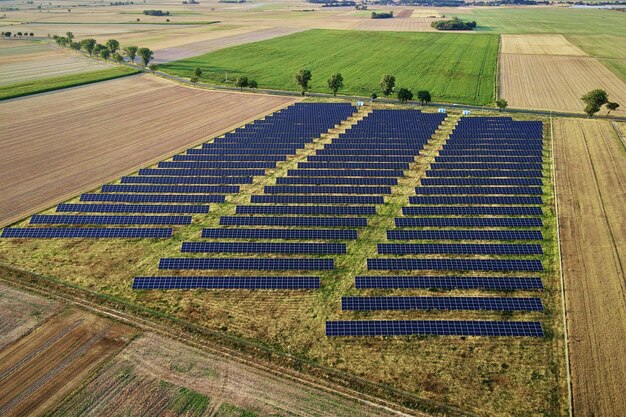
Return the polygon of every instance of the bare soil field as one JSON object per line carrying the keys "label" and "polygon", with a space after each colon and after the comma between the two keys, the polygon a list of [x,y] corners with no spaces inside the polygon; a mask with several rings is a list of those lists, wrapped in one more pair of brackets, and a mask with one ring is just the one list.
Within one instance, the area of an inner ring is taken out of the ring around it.
{"label": "bare soil field", "polygon": [[60,305],[56,302],[14,289],[1,284],[0,285],[0,349],[18,339],[44,321],[59,310]]}
{"label": "bare soil field", "polygon": [[230,416],[232,411],[240,410],[235,416],[243,415],[242,410],[265,416],[277,415],[345,417],[354,416],[368,417],[400,415],[374,406],[370,406],[314,388],[298,384],[223,357],[202,352],[171,340],[149,334],[134,341],[115,357],[96,377],[74,394],[66,399],[51,415],[60,416],[87,414],[95,416],[128,415],[143,415],[152,414],[157,410],[164,410],[165,415],[183,415],[182,399],[195,398],[195,404],[189,404],[186,411],[193,415]]}
{"label": "bare soil field", "polygon": [[193,145],[214,135],[242,124],[246,121],[294,102],[293,98],[260,95],[204,91],[186,87],[151,76],[143,75],[21,99],[5,101],[0,106],[3,117],[0,123],[0,196],[0,227],[50,206],[82,191],[90,189],[176,151]]}
{"label": "bare soil field", "polygon": [[[620,103],[626,103],[626,85],[622,80],[596,59],[591,57],[546,55],[500,54],[499,74],[500,86],[499,97],[506,99],[511,107],[518,108],[530,108],[582,113],[585,105],[579,98],[592,89],[601,88],[608,92],[610,100]],[[626,115],[624,108],[620,108],[616,115]]]}
{"label": "bare soil field", "polygon": [[623,394],[623,384],[626,379],[626,359],[624,355],[624,336],[626,332],[626,219],[623,214],[626,203],[626,151],[609,122],[604,121],[558,120],[555,125],[556,171],[564,278],[574,405],[574,415],[587,416],[611,416],[626,415],[626,398]]}
{"label": "bare soil field", "polygon": [[503,34],[501,37],[501,54],[508,54],[553,55],[582,56],[588,56],[585,52],[571,43],[562,35],[545,34],[537,35],[517,35]]}
{"label": "bare soil field", "polygon": [[25,337],[0,351],[0,414],[6,417],[41,414],[52,407],[79,385],[82,380],[108,358],[116,353],[129,341],[133,331],[128,327],[108,321],[86,313],[74,310],[67,310],[54,317]]}

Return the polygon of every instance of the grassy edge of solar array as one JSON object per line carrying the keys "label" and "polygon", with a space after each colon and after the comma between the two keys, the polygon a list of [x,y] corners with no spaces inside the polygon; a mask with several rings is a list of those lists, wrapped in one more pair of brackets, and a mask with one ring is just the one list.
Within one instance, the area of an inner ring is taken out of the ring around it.
{"label": "grassy edge of solar array", "polygon": [[139,70],[125,66],[117,66],[115,67],[82,73],[47,78],[0,86],[0,100],[15,98],[73,87],[124,77],[140,73]]}
{"label": "grassy edge of solar array", "polygon": [[[81,242],[38,242],[35,246],[33,255],[34,267],[21,265],[24,269],[38,270],[37,263],[42,263],[50,262],[50,257],[58,256],[50,267],[46,267],[45,275],[52,276],[62,276],[61,280],[64,284],[77,285],[81,288],[95,291],[112,300],[121,300],[124,304],[128,303],[146,308],[155,309],[161,317],[167,320],[171,319],[178,320],[203,322],[198,315],[198,309],[202,309],[203,303],[208,302],[205,306],[211,305],[209,301],[212,297],[197,291],[192,292],[199,297],[195,300],[189,300],[181,304],[183,300],[180,293],[169,293],[161,297],[153,293],[146,292],[134,293],[130,291],[130,279],[122,277],[121,282],[114,279],[109,282],[98,282],[97,275],[103,273],[102,269],[111,268],[105,273],[114,275],[120,273],[119,267],[111,264],[108,250],[121,251],[132,260],[135,255],[140,265],[128,264],[124,272],[125,276],[129,275],[129,270],[140,271],[146,269],[143,265],[151,263],[169,249],[170,253],[177,253],[180,248],[179,243],[188,239],[180,233],[176,233],[172,244],[143,240],[134,240],[127,244],[116,245],[104,244],[94,255],[99,255],[104,262],[103,266],[89,265],[96,268],[95,274],[86,273],[82,275],[80,271],[73,273],[70,278],[57,273],[73,264],[73,258],[65,256],[59,251],[68,251],[75,254],[84,251],[89,251],[88,246]],[[261,346],[283,355],[292,355],[299,358],[307,364],[317,366],[333,364],[339,365],[335,362],[326,360],[320,361],[321,357],[308,349],[289,347],[275,341],[250,338],[232,331],[227,331],[228,337],[243,338],[241,342],[249,346]],[[320,295],[321,299],[325,300],[321,313],[330,309],[336,311],[335,306],[340,300],[334,300],[333,288],[337,289],[336,285],[354,285],[350,282],[332,284],[329,280],[329,276],[323,273],[322,279],[325,284]],[[558,336],[561,324],[557,321],[550,326],[545,325],[556,319],[552,313],[546,312],[545,318],[541,318],[547,335],[546,340],[557,345],[561,343]],[[249,204],[246,198],[237,198],[238,201],[226,204],[212,205],[211,218],[216,219],[221,215],[233,213],[236,204]],[[385,344],[393,345],[398,348],[409,343],[422,344],[426,342],[433,345],[441,346],[437,338],[427,337],[411,337],[408,342],[388,339],[382,340]],[[403,196],[396,206],[380,206],[378,218],[385,218],[381,214],[387,213],[390,218],[399,214],[402,206],[407,205]],[[432,403],[428,401],[422,402],[415,396],[413,406],[423,410],[441,409],[435,404],[441,404],[435,397]],[[558,371],[561,367],[562,356],[559,351],[551,354],[550,370]],[[555,391],[550,392],[551,410],[558,410],[560,401],[558,393],[559,388],[555,386]],[[546,212],[545,220],[550,236],[554,236],[554,217],[552,212]],[[359,268],[363,269],[363,263],[356,265],[345,265],[345,259],[343,269],[348,272],[348,281],[354,276]],[[200,229],[207,225],[193,224],[184,235],[199,237]],[[353,245],[349,251],[368,249],[375,251],[377,246],[364,241],[362,245]],[[554,252],[554,239],[548,239],[544,245],[545,257]],[[257,184],[250,187],[261,193],[263,184],[273,184],[265,178],[257,179]],[[467,341],[463,343],[476,347],[480,351],[482,347],[489,345],[489,341]],[[550,172],[551,160],[551,151],[548,151],[549,158],[545,159],[548,166],[544,166],[544,171],[550,174],[544,179],[553,178]],[[553,199],[553,194],[550,188],[552,182],[545,181],[544,187],[548,189],[545,195],[547,201]],[[19,256],[19,250],[31,250],[33,243],[20,245],[16,248]],[[6,262],[6,253],[2,254],[6,248],[5,244],[0,243],[0,258]],[[392,389],[385,385],[384,379],[374,379],[375,383],[381,383],[378,389]],[[554,290],[547,289],[543,298],[553,297]],[[552,275],[554,267],[554,262],[545,265]],[[253,292],[250,296],[260,301],[258,292]],[[278,171],[269,174],[269,178],[275,178],[279,175]],[[308,305],[307,298],[295,297]],[[407,187],[412,190],[413,186],[408,179]],[[371,386],[365,386],[365,390],[376,390]],[[492,314],[487,317],[498,318],[498,314]],[[449,401],[453,404],[462,406],[459,402]],[[545,284],[555,281],[544,280]],[[520,401],[525,398],[520,393]],[[416,393],[422,396],[421,389]],[[551,208],[554,204],[546,202]],[[300,154],[309,153],[310,149]],[[427,153],[434,150],[428,148]],[[385,230],[387,225],[380,229]],[[209,223],[214,222],[208,218]],[[407,190],[408,195],[413,195]],[[446,317],[444,312],[441,317]],[[221,330],[227,330],[227,326]],[[278,361],[288,358],[284,357]],[[359,374],[358,368],[355,372]],[[507,313],[506,317],[511,318]],[[547,233],[543,234],[548,237]]]}

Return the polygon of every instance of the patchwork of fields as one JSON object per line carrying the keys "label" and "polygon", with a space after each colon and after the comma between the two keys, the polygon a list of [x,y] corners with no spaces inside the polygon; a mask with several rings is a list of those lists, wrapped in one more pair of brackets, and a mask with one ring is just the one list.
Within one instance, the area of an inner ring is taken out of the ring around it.
{"label": "patchwork of fields", "polygon": [[[196,67],[205,69],[201,79],[213,83],[223,84],[226,72],[231,81],[241,74],[257,81],[260,87],[297,90],[292,76],[298,69],[307,68],[312,71],[313,77],[311,84],[311,91],[329,92],[326,81],[332,73],[339,72],[343,75],[345,87],[340,93],[367,96],[376,91],[381,96],[379,82],[384,74],[395,74],[397,87],[405,87],[416,91],[422,89],[429,90],[435,101],[481,104],[491,104],[493,100],[498,40],[497,36],[477,36],[461,34],[436,34],[313,30],[271,40],[228,48],[205,55],[174,62],[162,66],[161,70],[189,78]],[[332,51],[327,45],[333,45]]]}

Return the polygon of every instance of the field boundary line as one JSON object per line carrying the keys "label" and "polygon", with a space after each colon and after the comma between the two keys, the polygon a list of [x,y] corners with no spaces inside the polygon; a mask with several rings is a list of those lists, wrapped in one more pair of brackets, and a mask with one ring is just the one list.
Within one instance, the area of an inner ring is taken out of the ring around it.
{"label": "field boundary line", "polygon": [[561,233],[559,217],[557,184],[557,179],[556,170],[557,172],[556,156],[554,144],[554,120],[550,116],[551,145],[551,149],[553,161],[553,176],[555,203],[555,214],[558,255],[560,276],[562,307],[563,331],[565,344],[564,351],[566,362],[566,369],[568,393],[568,413],[569,417],[573,417],[573,398],[571,372],[571,367],[569,351],[569,338],[567,316],[564,273],[563,268],[562,249],[560,237]]}
{"label": "field boundary line", "polygon": [[625,149],[626,149],[626,139],[622,133],[620,128],[617,123],[618,122],[612,121],[611,120],[611,124],[621,142]]}
{"label": "field boundary line", "polygon": [[172,157],[183,152],[187,149],[196,147],[204,143],[209,142],[239,127],[265,117],[281,109],[300,101],[302,100],[295,99],[294,102],[277,106],[269,110],[242,121],[237,122],[219,131],[168,152],[157,157],[127,169],[118,172],[99,181],[89,183],[76,191],[73,191],[63,194],[56,198],[32,208],[28,211],[0,221],[0,228],[7,227],[28,217],[34,214],[52,207],[60,203],[71,199],[79,195],[90,191],[118,179],[122,176],[129,175],[138,171],[143,168],[149,167],[161,161]]}
{"label": "field boundary line", "polygon": [[502,45],[502,34],[499,34],[498,39],[498,47],[496,59],[496,73],[494,85],[494,94],[495,96],[494,101],[497,101],[500,97],[500,60]]}

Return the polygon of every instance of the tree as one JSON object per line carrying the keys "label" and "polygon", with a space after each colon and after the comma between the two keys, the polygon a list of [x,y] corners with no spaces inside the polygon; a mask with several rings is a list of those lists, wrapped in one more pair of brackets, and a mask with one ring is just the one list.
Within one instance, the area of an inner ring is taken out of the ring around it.
{"label": "tree", "polygon": [[380,85],[384,95],[388,96],[393,92],[395,85],[395,77],[387,74],[388,75],[383,75],[383,76],[380,82]]}
{"label": "tree", "polygon": [[105,44],[107,48],[111,53],[112,54],[116,52],[119,48],[119,46],[120,46],[118,41],[114,39],[108,39]]}
{"label": "tree", "polygon": [[600,110],[601,106],[602,106],[608,103],[608,95],[605,90],[599,89],[594,89],[584,95],[581,99],[586,105],[585,109],[585,113],[590,117],[591,117]]}
{"label": "tree", "polygon": [[201,77],[201,76],[203,72],[200,68],[195,68],[193,72],[193,75],[197,78]]}
{"label": "tree", "polygon": [[397,97],[401,102],[405,102],[413,99],[413,93],[409,90],[405,88],[400,88],[397,93]]}
{"label": "tree", "polygon": [[507,107],[508,107],[508,103],[507,100],[503,99],[500,99],[496,100],[496,105],[500,110],[501,111]]}
{"label": "tree", "polygon": [[22,36],[22,32],[17,31],[19,32],[16,33],[18,34],[16,35],[21,37]]}
{"label": "tree", "polygon": [[103,45],[101,44],[97,44],[94,46],[93,53],[93,54],[98,55],[100,55],[101,52],[107,48]]}
{"label": "tree", "polygon": [[87,52],[90,56],[93,54],[94,49],[96,45],[96,40],[91,38],[87,38],[89,39],[84,39],[80,42],[81,48]]}
{"label": "tree", "polygon": [[81,49],[81,46],[79,42],[71,42],[69,46],[71,49],[77,51]]}
{"label": "tree", "polygon": [[122,63],[124,59],[120,53],[116,52],[112,54],[112,58],[115,62],[120,63]]}
{"label": "tree", "polygon": [[236,78],[235,84],[238,88],[239,87],[242,91],[244,87],[248,87],[249,83],[249,81],[247,77],[243,76]]}
{"label": "tree", "polygon": [[30,32],[29,36],[32,37],[34,37],[34,33],[32,32]]}
{"label": "tree", "polygon": [[248,87],[252,89],[254,89],[258,88],[258,85],[256,80],[249,80],[248,83]]}
{"label": "tree", "polygon": [[301,69],[294,75],[294,79],[296,83],[300,86],[301,90],[301,94],[304,95],[309,88],[309,82],[310,82],[312,78],[312,74],[310,70],[306,69]]}
{"label": "tree", "polygon": [[608,102],[606,105],[606,106],[608,110],[607,115],[610,114],[611,111],[614,111],[618,109],[620,105],[618,103],[614,102]]}
{"label": "tree", "polygon": [[66,31],[66,36],[70,42],[72,42],[74,38],[74,36],[73,32],[69,31],[67,33]]}
{"label": "tree", "polygon": [[158,68],[156,64],[150,64],[149,66],[148,64],[148,68],[153,74]]}
{"label": "tree", "polygon": [[376,93],[372,93],[370,97],[372,102],[378,98],[377,94]]}
{"label": "tree", "polygon": [[134,61],[136,57],[138,49],[138,47],[136,46],[127,46],[123,48],[124,53],[128,56],[131,63],[134,63]]}
{"label": "tree", "polygon": [[11,32],[4,32],[4,36],[7,37],[9,37],[10,38],[12,34]]}
{"label": "tree", "polygon": [[194,85],[198,80],[198,77],[197,76],[193,76],[190,79],[190,83],[191,81]]}
{"label": "tree", "polygon": [[333,93],[335,97],[337,93],[340,89],[342,89],[344,85],[343,82],[343,78],[341,74],[340,73],[336,73],[331,75],[327,82],[329,87]]}
{"label": "tree", "polygon": [[432,102],[431,101],[431,96],[428,90],[422,90],[417,92],[417,97],[419,101],[420,101],[422,106],[426,103]]}
{"label": "tree", "polygon": [[153,51],[152,51],[148,48],[142,47],[137,50],[137,54],[140,56],[144,67],[146,67],[150,62],[153,58]]}
{"label": "tree", "polygon": [[107,60],[111,55],[111,51],[105,48],[100,51],[100,55],[103,59]]}

